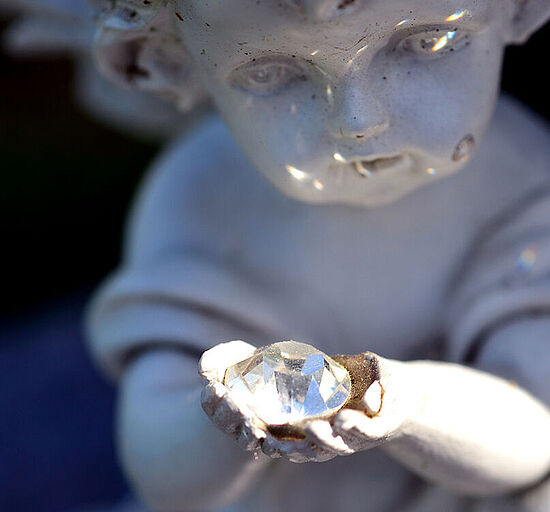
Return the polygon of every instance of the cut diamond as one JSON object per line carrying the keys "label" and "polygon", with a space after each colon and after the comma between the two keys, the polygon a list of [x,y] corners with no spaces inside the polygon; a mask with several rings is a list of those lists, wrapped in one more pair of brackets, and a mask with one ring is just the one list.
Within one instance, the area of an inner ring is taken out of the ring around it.
{"label": "cut diamond", "polygon": [[248,406],[268,425],[294,424],[303,420],[328,416],[339,410],[351,395],[351,381],[347,370],[322,352],[309,345],[292,341],[286,341],[273,344],[257,350],[251,357],[227,368],[223,383],[231,390],[235,400]]}

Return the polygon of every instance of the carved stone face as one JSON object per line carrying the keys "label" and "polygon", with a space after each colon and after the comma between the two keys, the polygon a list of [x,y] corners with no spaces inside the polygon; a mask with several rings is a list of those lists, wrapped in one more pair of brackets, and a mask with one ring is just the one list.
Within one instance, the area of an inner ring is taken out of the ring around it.
{"label": "carved stone face", "polygon": [[176,25],[193,60],[198,63],[203,82],[243,150],[260,172],[285,193],[302,200],[324,203],[336,202],[366,206],[384,205],[436,179],[452,174],[464,166],[489,123],[497,96],[503,51],[514,10],[514,2],[499,0],[349,0],[342,2],[326,0],[176,0]]}

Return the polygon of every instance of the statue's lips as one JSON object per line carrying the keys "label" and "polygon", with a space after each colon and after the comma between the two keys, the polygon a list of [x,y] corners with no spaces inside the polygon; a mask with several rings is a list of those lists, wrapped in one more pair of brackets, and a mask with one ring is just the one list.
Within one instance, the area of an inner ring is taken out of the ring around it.
{"label": "statue's lips", "polygon": [[377,175],[383,175],[392,172],[406,171],[411,168],[412,161],[410,157],[403,155],[398,155],[396,156],[371,158],[367,159],[358,159],[356,158],[348,160],[349,164],[359,176],[366,178],[373,177]]}

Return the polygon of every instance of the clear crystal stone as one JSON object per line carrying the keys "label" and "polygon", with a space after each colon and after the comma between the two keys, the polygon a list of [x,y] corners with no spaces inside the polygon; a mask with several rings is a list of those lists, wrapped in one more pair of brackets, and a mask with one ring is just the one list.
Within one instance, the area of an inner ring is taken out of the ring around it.
{"label": "clear crystal stone", "polygon": [[231,390],[235,400],[248,406],[267,424],[276,425],[297,423],[305,419],[324,417],[333,414],[342,407],[351,394],[351,381],[347,370],[342,366],[313,346],[292,341],[286,341],[273,344],[257,350],[251,357],[227,368],[223,383]]}

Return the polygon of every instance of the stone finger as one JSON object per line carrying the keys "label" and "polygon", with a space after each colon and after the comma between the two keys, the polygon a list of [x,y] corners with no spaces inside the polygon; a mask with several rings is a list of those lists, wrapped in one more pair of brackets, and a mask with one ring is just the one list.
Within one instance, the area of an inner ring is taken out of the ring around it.
{"label": "stone finger", "polygon": [[227,393],[227,388],[219,383],[210,383],[203,388],[201,392],[201,405],[206,414],[210,417],[212,417],[220,403],[223,399]]}
{"label": "stone finger", "polygon": [[300,463],[307,462],[324,462],[334,458],[339,455],[331,450],[327,450],[310,441],[306,448],[299,451],[291,451],[283,453],[283,457],[292,462]]}
{"label": "stone finger", "polygon": [[361,404],[363,405],[369,416],[377,416],[381,412],[382,408],[385,391],[383,386],[380,380],[377,380],[369,386],[362,399]]}
{"label": "stone finger", "polygon": [[199,362],[199,373],[202,377],[211,382],[213,381],[222,382],[223,380],[226,368],[251,356],[257,348],[252,345],[240,340],[233,341],[219,344],[203,353]]}
{"label": "stone finger", "polygon": [[367,416],[364,412],[349,409],[345,409],[337,414],[333,421],[333,430],[335,434],[340,436],[345,444],[355,451],[362,451],[373,447],[377,445],[380,437],[370,430],[373,425],[374,419]]}
{"label": "stone finger", "polygon": [[319,449],[323,449],[328,452],[332,452],[336,455],[349,455],[355,452],[348,446],[340,435],[336,433],[328,421],[322,420],[316,420],[308,423],[305,428],[308,439],[317,445]]}
{"label": "stone finger", "polygon": [[238,435],[243,425],[247,418],[240,409],[229,397],[226,397],[220,401],[211,418],[211,419],[219,428],[225,432]]}
{"label": "stone finger", "polygon": [[[309,443],[306,439],[288,440],[283,440],[275,438],[272,434],[267,433],[262,445],[263,452],[271,457],[281,457],[289,458],[290,454],[304,454],[309,451]],[[298,455],[295,457],[299,458]]]}
{"label": "stone finger", "polygon": [[261,444],[261,448],[263,453],[268,456],[272,458],[281,458],[281,453],[279,450],[279,442],[274,439],[269,433],[263,440]]}
{"label": "stone finger", "polygon": [[242,427],[237,438],[237,442],[242,449],[249,451],[253,451],[257,450],[261,448],[261,443],[266,436],[266,432],[257,426],[246,420],[242,426]]}
{"label": "stone finger", "polygon": [[275,438],[268,433],[262,444],[262,451],[267,455],[273,458],[277,458],[282,457],[292,462],[298,463],[313,462],[321,462],[329,460],[337,456],[335,452],[331,450],[327,450],[319,446],[307,439],[299,440],[280,440]]}

